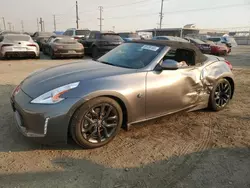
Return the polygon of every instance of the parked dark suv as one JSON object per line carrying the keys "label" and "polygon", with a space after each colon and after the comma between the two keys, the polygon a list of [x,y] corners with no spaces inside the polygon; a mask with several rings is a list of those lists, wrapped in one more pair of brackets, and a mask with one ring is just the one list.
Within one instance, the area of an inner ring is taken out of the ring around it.
{"label": "parked dark suv", "polygon": [[85,54],[89,54],[90,55],[94,58],[97,58],[104,54],[113,49],[119,45],[123,42],[123,40],[118,34],[110,32],[91,31],[89,37],[86,39],[80,39],[79,42],[83,45],[85,50]]}

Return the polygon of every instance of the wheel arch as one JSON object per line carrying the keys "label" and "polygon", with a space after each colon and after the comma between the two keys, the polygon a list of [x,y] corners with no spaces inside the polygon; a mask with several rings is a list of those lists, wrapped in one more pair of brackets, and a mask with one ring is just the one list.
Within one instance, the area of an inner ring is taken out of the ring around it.
{"label": "wheel arch", "polygon": [[116,101],[120,106],[123,112],[123,118],[122,127],[127,130],[129,129],[129,123],[131,120],[131,115],[129,112],[129,108],[128,104],[124,98],[123,97],[116,94],[104,94],[100,95],[96,95],[89,97],[86,98],[81,100],[74,105],[71,109],[68,115],[70,116],[70,120],[68,126],[68,137],[70,134],[70,125],[74,116],[74,115],[78,109],[88,101],[93,100],[100,97],[107,97],[112,99]]}

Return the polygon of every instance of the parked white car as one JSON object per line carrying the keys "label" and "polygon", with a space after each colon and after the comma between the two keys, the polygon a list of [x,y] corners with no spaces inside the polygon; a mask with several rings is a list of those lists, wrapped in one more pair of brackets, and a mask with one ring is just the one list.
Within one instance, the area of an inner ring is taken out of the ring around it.
{"label": "parked white car", "polygon": [[40,56],[40,52],[38,44],[34,42],[32,38],[28,35],[22,34],[8,34],[0,36],[0,57],[1,59],[13,57],[26,57],[39,58]]}

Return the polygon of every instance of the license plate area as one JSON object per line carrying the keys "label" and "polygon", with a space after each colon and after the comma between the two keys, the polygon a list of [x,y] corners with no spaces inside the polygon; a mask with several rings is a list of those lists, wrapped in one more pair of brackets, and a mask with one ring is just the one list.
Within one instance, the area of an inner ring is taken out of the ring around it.
{"label": "license plate area", "polygon": [[27,49],[23,47],[14,47],[13,50],[14,51],[22,52],[23,51],[27,51]]}
{"label": "license plate area", "polygon": [[68,53],[76,54],[75,53],[77,52],[75,51],[68,51]]}

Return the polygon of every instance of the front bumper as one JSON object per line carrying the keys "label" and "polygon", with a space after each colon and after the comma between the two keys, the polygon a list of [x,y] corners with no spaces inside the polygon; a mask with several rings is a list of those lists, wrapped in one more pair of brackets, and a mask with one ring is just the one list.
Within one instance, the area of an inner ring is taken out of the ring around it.
{"label": "front bumper", "polygon": [[26,94],[21,90],[14,96],[11,96],[11,105],[15,115],[16,122],[18,129],[23,135],[41,143],[46,144],[62,144],[67,143],[68,133],[68,128],[72,114],[71,109],[78,100],[79,99],[66,99],[60,103],[52,105],[31,104],[30,102],[32,99]]}
{"label": "front bumper", "polygon": [[2,53],[1,51],[1,56],[4,57],[37,57],[39,56],[39,52],[31,51],[3,51]]}

